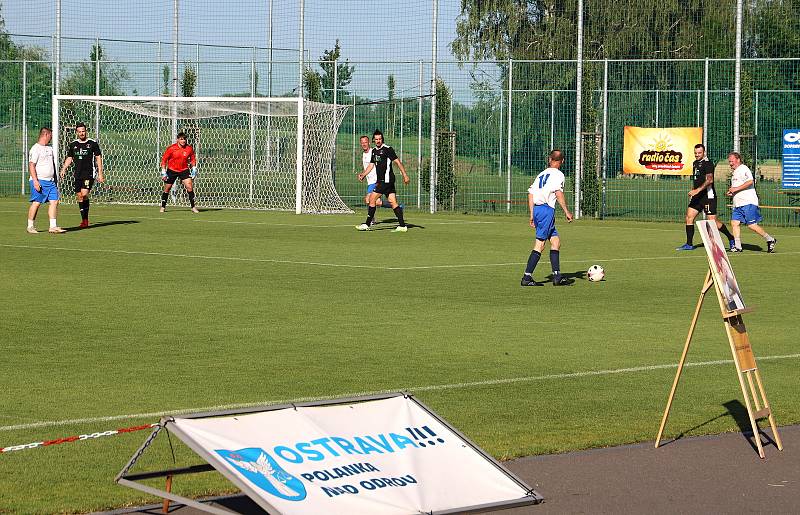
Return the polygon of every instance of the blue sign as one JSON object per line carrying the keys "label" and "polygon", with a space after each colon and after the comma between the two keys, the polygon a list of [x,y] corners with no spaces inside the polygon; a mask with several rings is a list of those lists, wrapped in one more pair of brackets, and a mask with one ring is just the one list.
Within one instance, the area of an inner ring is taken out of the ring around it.
{"label": "blue sign", "polygon": [[782,141],[782,189],[796,189],[800,190],[800,129],[784,129]]}

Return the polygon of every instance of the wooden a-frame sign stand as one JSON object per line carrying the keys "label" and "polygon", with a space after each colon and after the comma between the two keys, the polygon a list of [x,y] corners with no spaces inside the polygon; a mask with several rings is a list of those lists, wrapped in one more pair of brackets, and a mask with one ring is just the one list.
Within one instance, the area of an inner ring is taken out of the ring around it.
{"label": "wooden a-frame sign stand", "polygon": [[729,343],[757,448],[760,458],[765,458],[757,421],[764,418],[768,419],[778,449],[782,451],[783,447],[772,411],[770,407],[750,343],[748,334],[741,315],[753,311],[751,307],[730,311],[725,303],[715,276],[709,268],[699,297],[669,396],[654,447],[658,448],[663,434],[677,386],[682,372],[699,315],[706,294],[713,285],[716,293]]}

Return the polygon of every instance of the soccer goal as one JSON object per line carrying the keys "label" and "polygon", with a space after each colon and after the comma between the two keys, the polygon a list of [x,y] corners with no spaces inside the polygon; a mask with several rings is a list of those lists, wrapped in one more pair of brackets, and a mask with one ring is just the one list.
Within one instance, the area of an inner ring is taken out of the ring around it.
{"label": "soccer goal", "polygon": [[[307,101],[299,98],[223,97],[163,97],[58,95],[53,97],[53,147],[60,161],[64,159],[63,150],[75,136],[74,126],[83,121],[89,128],[90,137],[98,140],[102,151],[106,182],[94,185],[93,201],[128,204],[158,204],[162,188],[159,171],[162,154],[181,131],[187,134],[188,143],[194,147],[198,161],[195,189],[199,207],[293,210],[297,213],[348,213],[352,212],[336,192],[332,171],[336,136],[347,107]],[[182,188],[172,188],[178,194],[177,203],[189,203]]]}

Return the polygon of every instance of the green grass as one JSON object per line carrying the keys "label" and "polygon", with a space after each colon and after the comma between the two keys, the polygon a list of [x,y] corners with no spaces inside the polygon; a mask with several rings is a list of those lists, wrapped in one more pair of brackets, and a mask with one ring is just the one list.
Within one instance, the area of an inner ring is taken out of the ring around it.
{"label": "green grass", "polygon": [[[561,219],[563,271],[578,274],[595,262],[605,265],[608,281],[593,284],[579,277],[572,288],[519,288],[519,279],[533,239],[524,217],[407,213],[415,227],[405,234],[354,231],[364,215],[298,216],[286,213],[214,210],[195,215],[177,208],[161,215],[152,207],[92,206],[93,228],[59,235],[27,235],[24,230],[26,202],[3,198],[0,202],[0,266],[3,358],[0,368],[0,447],[154,422],[155,416],[81,424],[69,420],[313,397],[335,397],[361,392],[408,389],[498,459],[653,440],[675,369],[669,368],[563,378],[543,376],[677,363],[706,267],[703,250],[678,254],[673,249],[683,240],[683,225],[582,220],[568,225]],[[0,455],[0,513],[82,512],[154,501],[111,481],[146,436],[141,432]],[[769,229],[779,239],[777,254],[751,251],[731,257],[747,303],[758,308],[746,318],[757,357],[792,355],[797,353],[795,313],[800,235],[796,228]],[[685,372],[666,432],[698,434],[738,430],[723,404],[742,397],[732,364],[689,367]],[[760,361],[766,388],[780,424],[800,423],[800,396],[796,383],[797,357]],[[714,298],[706,303],[689,359],[696,362],[731,358]],[[177,478],[176,492],[192,495],[226,491],[231,487],[213,474]],[[168,443],[161,435],[139,470],[172,466]],[[62,206],[60,224],[69,228],[79,223],[76,206]],[[178,464],[198,463],[187,448],[176,446]],[[37,428],[8,430],[6,426],[51,421]],[[535,274],[540,280],[550,272],[546,257]],[[749,231],[745,244],[764,245]],[[46,213],[40,213],[39,228],[46,227]]]}

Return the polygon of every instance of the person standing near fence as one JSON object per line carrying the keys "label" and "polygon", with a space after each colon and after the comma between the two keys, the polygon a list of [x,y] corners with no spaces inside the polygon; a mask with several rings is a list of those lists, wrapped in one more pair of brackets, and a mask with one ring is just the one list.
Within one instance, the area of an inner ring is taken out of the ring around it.
{"label": "person standing near fence", "polygon": [[196,156],[192,146],[187,144],[187,135],[181,131],[177,136],[177,141],[166,149],[161,159],[161,177],[164,184],[161,200],[160,212],[165,212],[169,193],[176,180],[180,180],[187,193],[193,213],[200,213],[195,204],[195,194],[193,190],[193,180],[196,176]]}
{"label": "person standing near fence", "polygon": [[66,171],[71,164],[75,163],[74,174],[74,187],[81,216],[80,228],[85,228],[89,226],[89,194],[96,180],[100,183],[104,183],[103,163],[101,150],[97,142],[88,138],[86,125],[82,122],[77,124],[75,128],[77,139],[69,144],[66,158],[60,170],[60,179],[64,179]]}
{"label": "person standing near fence", "polygon": [[554,286],[566,286],[572,284],[569,280],[562,277],[560,266],[560,238],[555,226],[555,204],[558,203],[564,212],[568,222],[573,221],[573,216],[567,207],[563,190],[565,178],[560,169],[564,161],[564,153],[560,150],[552,150],[548,158],[548,167],[536,176],[528,191],[528,201],[530,213],[529,225],[537,231],[534,247],[529,256],[526,268],[521,281],[521,286],[540,286],[544,284],[533,280],[533,273],[541,257],[546,242],[550,241],[550,259],[552,270],[552,282]]}
{"label": "person standing near fence", "polygon": [[717,219],[717,196],[714,184],[714,174],[715,168],[712,162],[707,158],[705,146],[701,143],[694,146],[695,161],[693,163],[693,188],[688,192],[689,202],[685,217],[686,243],[676,249],[681,251],[694,250],[693,239],[695,228],[694,222],[701,210],[707,218],[716,222],[719,231],[729,239],[729,247],[732,251],[734,244],[734,238],[725,225]]}
{"label": "person standing near fence", "polygon": [[50,225],[48,232],[53,233],[62,233],[67,232],[57,225],[57,207],[60,199],[55,176],[55,164],[53,148],[49,146],[52,136],[52,130],[48,127],[41,127],[36,145],[35,143],[30,150],[28,167],[30,178],[30,205],[28,213],[27,232],[31,234],[38,233],[34,224],[39,207],[43,203],[49,203],[48,212]]}
{"label": "person standing near fence", "polygon": [[734,239],[734,246],[730,251],[735,252],[742,252],[740,224],[744,223],[749,229],[766,239],[768,253],[773,253],[777,240],[768,234],[758,223],[763,220],[759,208],[759,200],[754,185],[754,178],[752,172],[747,165],[743,164],[741,154],[737,152],[730,152],[728,156],[728,162],[733,172],[731,178],[731,186],[725,194],[733,198],[733,209],[731,217],[731,222]]}

